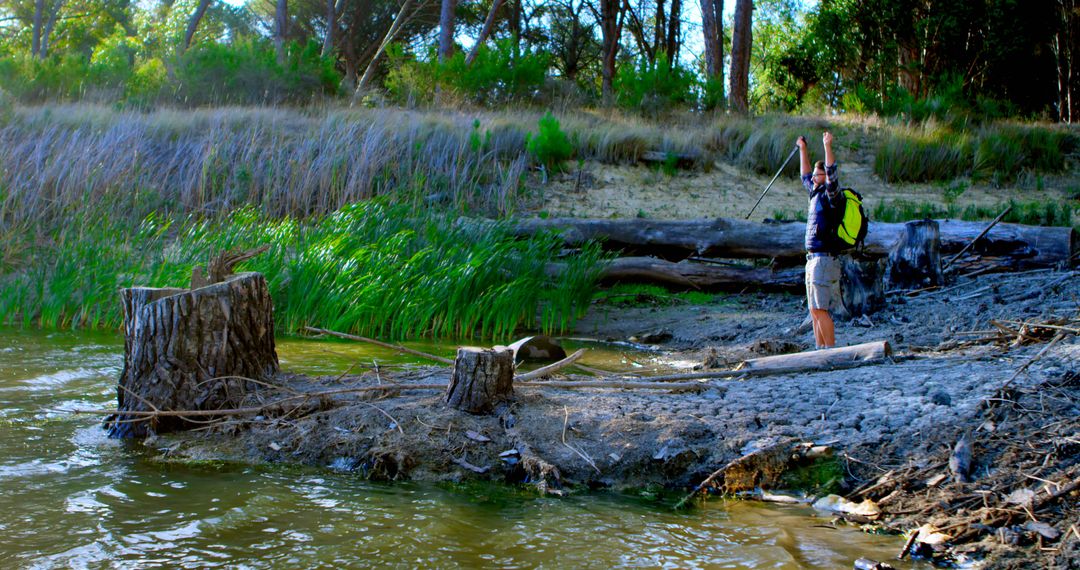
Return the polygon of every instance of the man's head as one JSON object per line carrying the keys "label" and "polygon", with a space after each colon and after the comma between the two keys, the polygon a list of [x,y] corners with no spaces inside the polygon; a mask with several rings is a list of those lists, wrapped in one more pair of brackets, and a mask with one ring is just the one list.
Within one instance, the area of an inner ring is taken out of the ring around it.
{"label": "man's head", "polygon": [[824,161],[817,161],[814,166],[813,175],[813,183],[815,187],[826,184],[827,180],[826,170]]}

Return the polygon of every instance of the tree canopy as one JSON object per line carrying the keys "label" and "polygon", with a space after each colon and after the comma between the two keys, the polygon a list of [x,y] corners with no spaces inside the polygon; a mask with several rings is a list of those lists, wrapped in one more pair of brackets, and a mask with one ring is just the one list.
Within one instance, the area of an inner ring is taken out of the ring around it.
{"label": "tree canopy", "polygon": [[874,113],[919,118],[960,110],[975,116],[1037,117],[1071,122],[1080,116],[1075,75],[1080,0],[979,0],[971,2],[932,0],[822,0],[811,7],[799,0],[607,0],[249,0],[241,6],[214,0],[0,0],[0,89],[24,101],[87,99],[140,106],[157,104],[304,103],[321,98],[388,98],[402,104],[459,102],[482,105],[528,104],[616,105],[651,115],[678,108],[704,110]]}

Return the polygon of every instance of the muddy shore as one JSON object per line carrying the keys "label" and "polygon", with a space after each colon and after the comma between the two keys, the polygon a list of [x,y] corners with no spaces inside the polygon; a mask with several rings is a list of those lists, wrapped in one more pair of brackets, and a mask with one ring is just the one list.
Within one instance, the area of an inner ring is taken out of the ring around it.
{"label": "muddy shore", "polygon": [[[864,320],[837,323],[840,344],[888,339],[897,355],[886,363],[844,370],[704,381],[696,392],[520,387],[496,415],[472,415],[445,407],[442,390],[428,388],[385,392],[346,392],[352,388],[383,384],[446,385],[449,367],[390,368],[341,377],[309,378],[282,374],[279,389],[263,388],[248,395],[251,404],[302,393],[317,394],[306,408],[284,415],[235,418],[194,432],[150,438],[146,443],[171,459],[301,463],[354,472],[374,479],[444,481],[473,479],[533,483],[555,493],[580,488],[626,489],[656,486],[683,492],[734,458],[789,440],[831,445],[844,475],[832,487],[855,498],[879,501],[885,514],[873,523],[904,531],[932,522],[938,529],[994,512],[974,513],[976,496],[989,506],[1019,488],[1050,494],[1041,481],[1060,483],[1076,478],[1080,454],[1080,341],[1068,331],[1050,346],[1046,330],[1030,329],[1026,338],[989,341],[1001,321],[1047,323],[1080,315],[1080,280],[1075,272],[1042,271],[962,278],[950,289],[892,297],[888,308]],[[748,357],[804,350],[812,345],[811,334],[800,326],[805,308],[801,296],[782,294],[729,295],[710,305],[619,308],[596,306],[575,335],[651,344],[670,362],[697,363],[698,369],[724,369]],[[982,539],[977,551],[1007,568],[1011,561],[1076,564],[1076,496],[1066,496],[1031,518],[1055,527],[1059,541],[1031,536],[1037,533],[987,527],[966,540]],[[973,483],[952,483],[947,461],[953,445],[966,431],[974,442]],[[1020,454],[1025,447],[1036,450],[1041,463],[1004,481],[1003,474],[1028,468]],[[978,528],[976,519],[954,529],[952,537]],[[1038,354],[1038,359],[1018,375],[1016,371]],[[592,378],[566,373],[570,380]]]}

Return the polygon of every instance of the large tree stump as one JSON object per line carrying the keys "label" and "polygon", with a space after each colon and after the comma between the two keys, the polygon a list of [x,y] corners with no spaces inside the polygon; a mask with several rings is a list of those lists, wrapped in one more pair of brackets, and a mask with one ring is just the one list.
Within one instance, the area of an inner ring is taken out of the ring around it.
{"label": "large tree stump", "polygon": [[259,273],[242,273],[221,282],[192,290],[136,287],[122,290],[121,297],[124,309],[125,352],[124,365],[117,391],[119,415],[109,421],[109,437],[143,437],[150,431],[161,433],[186,429],[195,425],[179,417],[154,417],[144,422],[145,416],[124,415],[124,411],[183,410],[207,410],[236,407],[246,391],[255,385],[247,379],[263,381],[277,373],[278,363],[274,340],[273,307],[265,278]]}
{"label": "large tree stump", "polygon": [[511,396],[513,392],[513,350],[507,347],[499,347],[488,349],[469,347],[462,347],[458,349],[452,374],[446,393],[446,403],[452,407],[475,414],[486,413],[494,409],[495,404]]}
{"label": "large tree stump", "polygon": [[940,257],[941,245],[938,221],[930,220],[905,222],[904,231],[890,250],[886,275],[886,285],[891,290],[911,290],[942,285],[944,280]]}
{"label": "large tree stump", "polygon": [[884,307],[886,303],[884,282],[885,264],[883,259],[879,258],[859,259],[843,255],[842,260],[841,295],[841,306],[837,309],[840,316],[846,318],[854,318],[864,315],[869,315]]}

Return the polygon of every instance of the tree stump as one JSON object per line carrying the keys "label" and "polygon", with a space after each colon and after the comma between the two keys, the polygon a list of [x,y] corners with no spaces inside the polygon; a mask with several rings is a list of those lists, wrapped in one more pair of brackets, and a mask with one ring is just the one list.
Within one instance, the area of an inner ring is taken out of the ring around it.
{"label": "tree stump", "polygon": [[513,350],[507,347],[497,347],[490,349],[462,347],[458,349],[452,374],[446,393],[446,401],[449,406],[471,413],[478,414],[490,412],[498,402],[508,398],[513,394]]}
{"label": "tree stump", "polygon": [[904,231],[893,246],[889,254],[885,280],[889,290],[913,290],[945,284],[941,264],[940,253],[941,247],[939,225],[935,220],[923,220],[904,223]]}
{"label": "tree stump", "polygon": [[119,414],[108,421],[110,437],[144,437],[151,431],[158,433],[183,430],[195,425],[180,417],[154,417],[144,422],[145,416],[124,415],[128,411],[179,410],[207,410],[237,407],[246,390],[256,386],[251,380],[265,380],[278,372],[278,361],[275,348],[272,302],[265,278],[259,273],[243,273],[228,277],[225,281],[192,290],[169,288],[129,288],[121,291],[124,314],[125,349],[124,366],[117,388]]}
{"label": "tree stump", "polygon": [[885,263],[883,258],[858,259],[848,256],[842,256],[841,305],[838,310],[840,316],[848,319],[871,314],[884,307],[886,300],[884,283]]}

